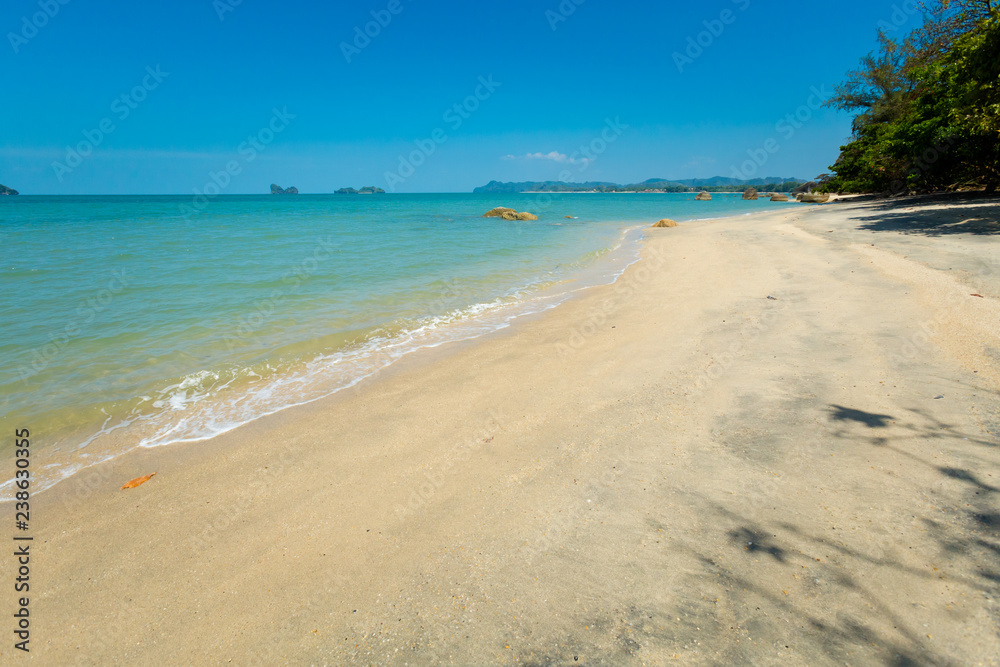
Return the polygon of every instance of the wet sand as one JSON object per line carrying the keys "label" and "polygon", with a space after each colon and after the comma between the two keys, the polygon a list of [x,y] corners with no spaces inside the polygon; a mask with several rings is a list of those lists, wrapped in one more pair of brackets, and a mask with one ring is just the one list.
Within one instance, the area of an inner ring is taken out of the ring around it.
{"label": "wet sand", "polygon": [[[33,500],[32,660],[41,664],[668,664],[997,664],[1000,645],[1000,199],[849,201],[649,231],[641,260],[611,284],[487,338],[418,355],[347,392],[263,419],[208,442],[133,453],[58,485]],[[135,490],[119,491],[121,483],[156,470],[157,476]],[[11,557],[0,564],[4,581],[14,577]],[[0,650],[5,665],[12,652],[9,640]]]}

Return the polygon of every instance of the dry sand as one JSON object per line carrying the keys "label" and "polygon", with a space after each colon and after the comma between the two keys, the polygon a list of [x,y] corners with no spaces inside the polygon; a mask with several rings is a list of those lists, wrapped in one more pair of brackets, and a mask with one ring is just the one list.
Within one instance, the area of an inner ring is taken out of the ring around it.
{"label": "dry sand", "polygon": [[[266,418],[207,443],[136,453],[59,485],[35,499],[31,659],[40,664],[669,664],[997,664],[1000,653],[1000,297],[998,200],[845,202],[650,231],[641,260],[614,285],[595,289],[558,309],[477,342],[420,355],[352,391]],[[137,489],[119,491],[122,482],[155,470],[160,474]],[[7,630],[0,663],[17,663]],[[10,557],[0,560],[4,582],[13,577]]]}

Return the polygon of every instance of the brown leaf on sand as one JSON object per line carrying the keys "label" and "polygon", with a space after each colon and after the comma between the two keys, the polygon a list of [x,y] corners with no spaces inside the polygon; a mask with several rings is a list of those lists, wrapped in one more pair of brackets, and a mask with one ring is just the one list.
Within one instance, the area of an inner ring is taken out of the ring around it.
{"label": "brown leaf on sand", "polygon": [[984,295],[978,294],[971,294],[970,296],[981,298],[986,298],[982,296]]}
{"label": "brown leaf on sand", "polygon": [[157,474],[155,472],[148,475],[142,477],[136,478],[128,482],[121,487],[121,490],[129,489],[137,487],[151,479],[151,478]]}

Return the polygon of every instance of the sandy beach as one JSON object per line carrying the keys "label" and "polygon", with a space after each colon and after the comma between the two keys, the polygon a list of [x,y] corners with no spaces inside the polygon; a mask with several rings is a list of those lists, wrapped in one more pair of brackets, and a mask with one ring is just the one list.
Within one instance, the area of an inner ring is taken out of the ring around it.
{"label": "sandy beach", "polygon": [[[1000,199],[944,197],[809,206],[648,231],[641,258],[617,281],[486,338],[412,355],[371,380],[329,398],[267,417],[210,441],[132,453],[59,484],[33,500],[32,660],[40,664],[527,664],[809,664],[998,664],[1000,652]],[[155,471],[158,476],[134,490],[118,490],[125,481]],[[5,581],[14,577],[9,557],[0,566]]]}

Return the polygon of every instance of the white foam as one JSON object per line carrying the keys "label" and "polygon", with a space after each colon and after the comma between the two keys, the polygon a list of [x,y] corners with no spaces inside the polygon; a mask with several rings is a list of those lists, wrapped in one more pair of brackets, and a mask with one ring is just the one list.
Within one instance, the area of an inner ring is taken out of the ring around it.
{"label": "white foam", "polygon": [[[148,396],[140,396],[128,415],[117,421],[108,413],[100,429],[75,446],[76,460],[37,468],[48,472],[36,479],[35,492],[46,489],[82,470],[135,449],[205,441],[282,410],[311,403],[357,385],[410,354],[456,342],[465,341],[510,327],[517,318],[549,311],[581,291],[597,285],[614,283],[639,257],[640,227],[626,228],[603,259],[571,279],[541,290],[536,286],[519,287],[494,300],[473,304],[441,315],[424,318],[392,335],[375,335],[358,345],[318,356],[286,369],[277,369],[269,362],[265,366],[273,375],[266,378],[251,368],[198,370]],[[13,478],[0,485],[0,502],[12,499]],[[239,390],[228,390],[239,378],[255,378]],[[134,445],[122,447],[120,442],[134,432]]]}

